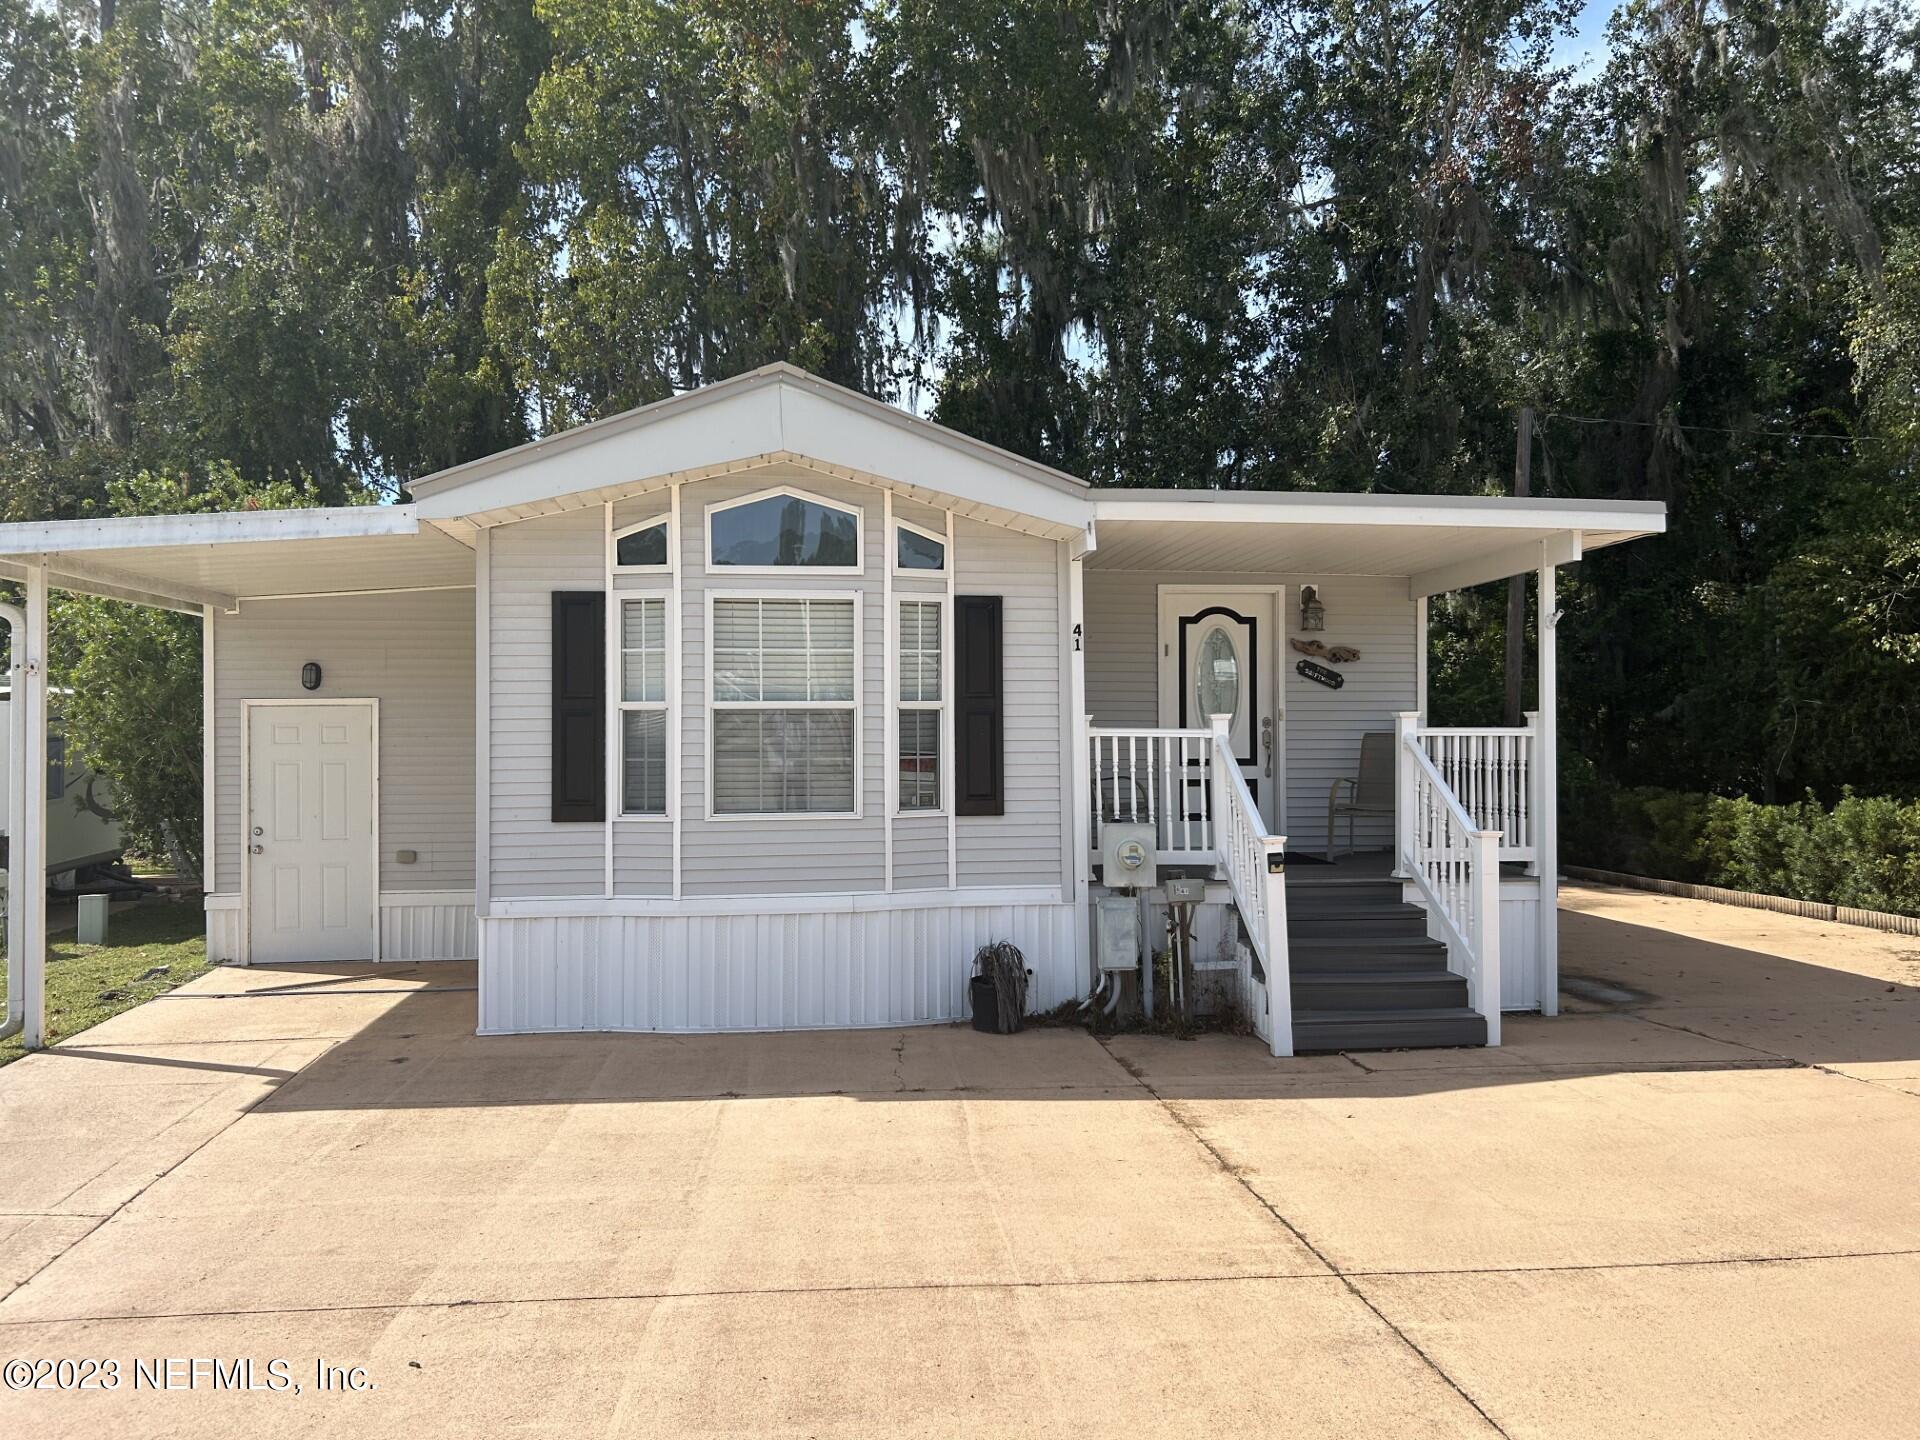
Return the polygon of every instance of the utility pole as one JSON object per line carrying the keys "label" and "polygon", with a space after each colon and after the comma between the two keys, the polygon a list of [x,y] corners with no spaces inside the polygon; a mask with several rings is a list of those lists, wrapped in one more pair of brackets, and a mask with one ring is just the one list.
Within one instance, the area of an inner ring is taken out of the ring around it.
{"label": "utility pole", "polygon": [[[1523,573],[1509,578],[1505,641],[1505,667],[1504,726],[1517,728],[1523,724],[1524,642],[1527,590],[1527,576]],[[1533,425],[1534,413],[1531,406],[1521,406],[1518,413],[1513,489],[1515,497],[1524,498],[1530,494]]]}

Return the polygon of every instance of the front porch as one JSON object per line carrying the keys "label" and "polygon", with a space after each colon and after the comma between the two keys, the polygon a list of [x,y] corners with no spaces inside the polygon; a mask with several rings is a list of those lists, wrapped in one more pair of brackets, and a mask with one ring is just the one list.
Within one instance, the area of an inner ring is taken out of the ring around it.
{"label": "front porch", "polygon": [[[1086,630],[1077,784],[1087,877],[1097,886],[1164,899],[1161,870],[1216,880],[1226,927],[1244,947],[1242,997],[1277,1055],[1332,1037],[1384,1034],[1369,1023],[1316,1028],[1317,1002],[1335,996],[1367,1010],[1431,1012],[1435,995],[1450,1001],[1436,1035],[1462,1036],[1451,1010],[1469,1012],[1488,1044],[1498,1044],[1503,1011],[1556,1012],[1556,569],[1592,549],[1639,535],[1613,510],[1588,515],[1572,502],[1428,501],[1372,496],[1366,506],[1310,495],[1183,498],[1116,494],[1101,497],[1098,546],[1082,560]],[[1538,706],[1519,726],[1442,727],[1429,724],[1426,699],[1427,603],[1435,593],[1533,575]],[[1117,834],[1151,847],[1154,885],[1108,874],[1102,854]],[[1289,898],[1352,884],[1349,903],[1305,922],[1289,917]],[[1356,982],[1345,971],[1405,968],[1405,983]],[[1423,969],[1438,954],[1440,977]]]}

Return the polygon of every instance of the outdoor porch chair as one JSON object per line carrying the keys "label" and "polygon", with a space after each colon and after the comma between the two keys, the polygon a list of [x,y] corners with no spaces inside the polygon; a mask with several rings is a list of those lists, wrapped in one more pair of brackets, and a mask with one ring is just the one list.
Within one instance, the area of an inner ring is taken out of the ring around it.
{"label": "outdoor porch chair", "polygon": [[1364,732],[1361,738],[1358,776],[1335,779],[1329,790],[1326,858],[1331,863],[1335,857],[1335,829],[1338,817],[1344,815],[1348,820],[1349,837],[1346,851],[1355,850],[1355,817],[1395,814],[1395,734],[1391,732]]}

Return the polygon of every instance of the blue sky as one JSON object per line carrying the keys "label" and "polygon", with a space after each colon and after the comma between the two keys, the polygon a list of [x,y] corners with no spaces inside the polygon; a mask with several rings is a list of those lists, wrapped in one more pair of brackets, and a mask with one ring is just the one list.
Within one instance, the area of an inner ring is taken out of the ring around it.
{"label": "blue sky", "polygon": [[1558,61],[1583,66],[1604,54],[1606,26],[1615,8],[1615,0],[1587,0],[1576,20],[1577,33],[1563,38],[1556,44],[1555,56]]}

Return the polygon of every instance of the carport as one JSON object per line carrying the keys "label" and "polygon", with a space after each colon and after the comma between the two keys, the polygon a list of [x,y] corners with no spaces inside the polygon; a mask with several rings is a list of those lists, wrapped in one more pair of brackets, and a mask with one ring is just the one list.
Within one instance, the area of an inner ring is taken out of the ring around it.
{"label": "carport", "polygon": [[[210,744],[212,693],[204,678],[211,670],[216,614],[237,615],[249,601],[472,588],[472,547],[457,524],[443,528],[421,520],[412,505],[392,505],[0,524],[0,578],[21,584],[25,603],[0,605],[0,618],[9,628],[15,723],[10,727],[8,832],[8,1011],[0,1037],[19,1033],[29,1050],[45,1045],[46,867],[47,771],[34,757],[46,754],[49,713],[49,608],[54,589],[200,616],[203,632],[203,745]],[[207,802],[203,841],[209,858],[214,842],[211,763],[202,763]]]}

